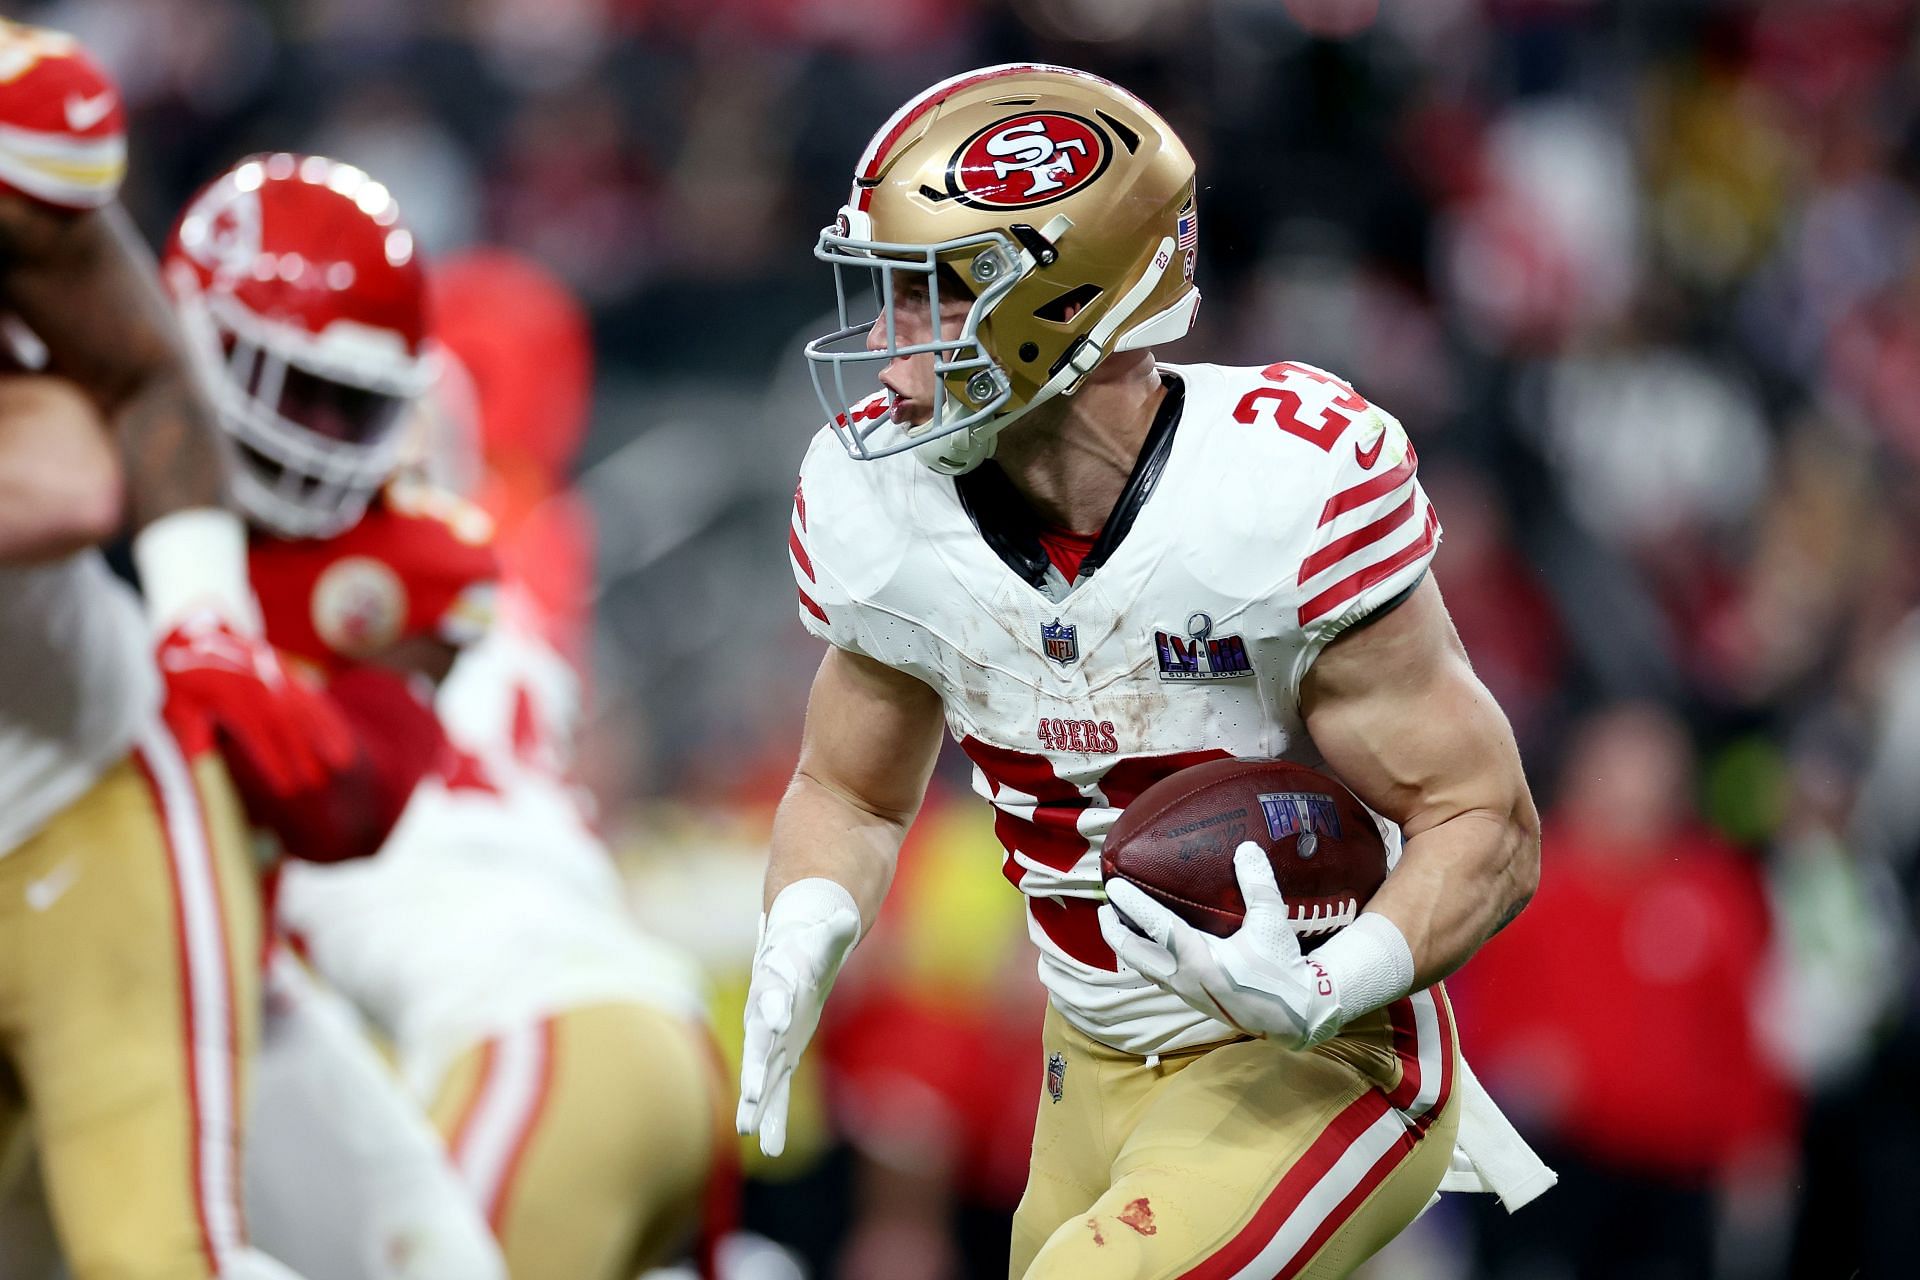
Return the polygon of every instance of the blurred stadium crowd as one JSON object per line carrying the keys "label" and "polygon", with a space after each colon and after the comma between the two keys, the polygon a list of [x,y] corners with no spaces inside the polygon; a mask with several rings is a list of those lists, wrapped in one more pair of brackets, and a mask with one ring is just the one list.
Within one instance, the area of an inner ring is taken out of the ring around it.
{"label": "blurred stadium crowd", "polygon": [[[1301,359],[1338,371],[1407,424],[1447,531],[1437,572],[1470,653],[1516,726],[1547,818],[1544,887],[1530,910],[1453,984],[1478,1072],[1563,1174],[1562,1188],[1508,1223],[1434,1212],[1379,1269],[1395,1276],[1908,1275],[1920,1228],[1907,1202],[1920,1183],[1920,1003],[1912,928],[1920,849],[1920,117],[1920,49],[1911,0],[427,0],[59,0],[12,14],[77,33],[118,76],[135,113],[129,206],[155,236],[190,189],[245,151],[324,150],[389,183],[431,252],[488,240],[530,250],[591,305],[599,392],[580,483],[600,522],[598,723],[589,779],[625,824],[641,913],[707,957],[723,990],[744,983],[765,817],[785,777],[815,648],[795,626],[782,538],[793,471],[818,414],[795,352],[832,300],[809,248],[872,128],[922,85],[967,66],[1014,59],[1056,60],[1110,75],[1163,110],[1201,163],[1203,309],[1191,350],[1225,362]],[[847,975],[829,1029],[811,1154],[755,1171],[748,1221],[833,1277],[993,1275],[1025,1167],[1039,998],[1016,897],[997,878],[998,850],[956,764],[916,836],[882,934]]]}

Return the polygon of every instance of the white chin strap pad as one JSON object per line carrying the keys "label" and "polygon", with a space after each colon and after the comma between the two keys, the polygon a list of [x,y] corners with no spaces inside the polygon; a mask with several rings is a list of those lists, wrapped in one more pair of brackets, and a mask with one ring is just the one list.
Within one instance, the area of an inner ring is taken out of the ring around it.
{"label": "white chin strap pad", "polygon": [[992,456],[996,435],[1024,415],[1060,394],[1069,394],[1108,355],[1116,351],[1138,349],[1184,336],[1191,326],[1200,299],[1197,290],[1191,290],[1170,307],[1131,328],[1116,341],[1114,336],[1154,291],[1172,263],[1174,240],[1164,236],[1154,256],[1157,266],[1151,266],[1093,328],[1075,353],[1072,361],[1046,382],[1024,406],[956,435],[938,437],[914,453],[929,468],[945,474],[965,474]]}
{"label": "white chin strap pad", "polygon": [[1116,341],[1113,348],[1116,352],[1146,348],[1178,340],[1190,332],[1196,316],[1201,297],[1197,289],[1190,289],[1170,306],[1124,332]]}

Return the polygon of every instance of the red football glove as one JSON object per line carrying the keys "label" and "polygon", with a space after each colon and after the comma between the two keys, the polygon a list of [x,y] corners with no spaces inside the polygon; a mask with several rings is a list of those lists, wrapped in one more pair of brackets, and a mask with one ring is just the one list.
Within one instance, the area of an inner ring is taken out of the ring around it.
{"label": "red football glove", "polygon": [[326,790],[355,766],[358,754],[347,722],[322,694],[287,674],[267,640],[236,631],[222,616],[204,611],[182,620],[160,642],[157,659],[167,685],[165,717],[189,750],[216,744],[227,760],[251,815],[258,806]]}
{"label": "red football glove", "polygon": [[[309,862],[337,862],[376,854],[402,816],[417,782],[440,765],[449,749],[430,702],[414,694],[404,675],[364,665],[336,675],[323,694],[327,707],[348,725],[356,747],[354,765],[336,776],[328,787],[249,806],[254,822],[275,832],[286,855]],[[250,789],[236,769],[243,795]]]}

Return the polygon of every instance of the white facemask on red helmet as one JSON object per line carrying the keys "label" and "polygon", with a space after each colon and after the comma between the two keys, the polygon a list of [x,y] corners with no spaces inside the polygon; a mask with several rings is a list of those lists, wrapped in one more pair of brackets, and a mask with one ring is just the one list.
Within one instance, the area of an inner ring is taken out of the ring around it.
{"label": "white facemask on red helmet", "polygon": [[395,469],[403,448],[401,425],[412,402],[431,381],[425,279],[417,246],[388,190],[357,168],[324,158],[281,153],[249,157],[219,177],[190,202],[170,237],[163,266],[190,344],[215,398],[222,424],[239,444],[242,464],[235,478],[235,496],[255,522],[288,537],[327,537],[353,525]]}

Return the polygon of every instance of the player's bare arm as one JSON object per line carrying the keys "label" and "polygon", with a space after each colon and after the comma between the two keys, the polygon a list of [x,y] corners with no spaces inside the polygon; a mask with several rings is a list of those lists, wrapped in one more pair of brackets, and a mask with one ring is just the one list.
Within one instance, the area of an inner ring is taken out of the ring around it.
{"label": "player's bare arm", "polygon": [[776,815],[760,932],[747,1004],[737,1129],[759,1134],[762,1151],[773,1157],[783,1152],[792,1074],[809,1041],[841,964],[877,912],[890,882],[901,843],[919,807],[936,758],[943,721],[940,698],[928,685],[865,657],[830,647],[811,690],[799,767]]}
{"label": "player's bare arm", "polygon": [[1311,668],[1301,690],[1306,723],[1329,768],[1373,808],[1400,825],[1405,842],[1403,857],[1366,909],[1389,919],[1401,932],[1413,957],[1415,989],[1437,982],[1463,964],[1483,942],[1515,917],[1533,893],[1539,874],[1540,825],[1507,719],[1472,670],[1431,575],[1399,607],[1332,642]]}
{"label": "player's bare arm", "polygon": [[890,883],[899,848],[919,808],[938,752],[944,719],[939,694],[918,679],[846,650],[829,648],[812,685],[798,767],[776,813],[765,897],[768,906],[788,884],[815,876],[834,880],[849,889],[865,924],[872,924]]}
{"label": "player's bare arm", "polygon": [[14,195],[0,195],[0,294],[48,349],[49,371],[73,380],[91,396],[111,425],[128,478],[130,517],[136,529],[169,512],[223,504],[225,479],[224,452],[213,412],[195,383],[170,307],[158,286],[153,260],[124,211],[114,204],[91,212],[56,209]]}
{"label": "player's bare arm", "polygon": [[65,379],[31,374],[0,375],[0,564],[22,564],[57,559],[110,538],[121,523],[123,495],[120,467],[96,408]]}

